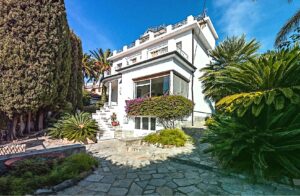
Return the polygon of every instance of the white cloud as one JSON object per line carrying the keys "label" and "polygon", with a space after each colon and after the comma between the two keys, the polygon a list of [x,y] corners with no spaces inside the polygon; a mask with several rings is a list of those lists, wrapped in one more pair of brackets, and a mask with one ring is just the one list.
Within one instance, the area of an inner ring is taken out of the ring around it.
{"label": "white cloud", "polygon": [[247,35],[251,34],[251,30],[252,32],[255,27],[255,25],[259,22],[260,18],[260,10],[257,3],[253,1],[249,0],[234,0],[236,1],[230,0],[217,0],[215,1],[214,2],[214,8],[218,10],[217,11],[221,13],[221,14],[220,18],[218,22],[220,29],[222,32],[229,36],[236,35],[246,34]]}

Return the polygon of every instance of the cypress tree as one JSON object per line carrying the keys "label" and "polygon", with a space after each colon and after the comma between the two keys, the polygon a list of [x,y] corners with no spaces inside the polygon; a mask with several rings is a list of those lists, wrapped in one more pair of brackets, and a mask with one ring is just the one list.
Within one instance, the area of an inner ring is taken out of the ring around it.
{"label": "cypress tree", "polygon": [[[4,1],[0,1],[0,110],[10,119],[9,123],[9,128],[11,139],[15,138],[18,119],[27,119],[27,131],[31,130],[33,121],[38,122],[38,129],[43,129],[44,113],[55,107],[59,101],[65,100],[68,87],[71,61],[70,44],[70,32],[67,22],[65,8],[63,0],[28,0],[24,1],[16,0],[8,0]],[[24,120],[20,120],[20,124],[24,123]],[[25,126],[20,126],[23,130]]]}
{"label": "cypress tree", "polygon": [[75,32],[71,32],[71,43],[72,61],[70,78],[69,85],[67,100],[72,104],[73,108],[73,110],[80,109],[81,109],[82,105],[82,95],[83,81],[83,77],[81,65],[82,57],[83,56],[81,42],[80,38],[76,36]]}

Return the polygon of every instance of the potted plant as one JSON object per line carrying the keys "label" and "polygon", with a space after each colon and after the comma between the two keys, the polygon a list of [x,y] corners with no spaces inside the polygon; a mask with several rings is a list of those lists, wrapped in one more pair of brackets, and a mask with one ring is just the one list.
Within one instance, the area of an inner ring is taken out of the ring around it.
{"label": "potted plant", "polygon": [[117,117],[116,113],[113,113],[111,116],[111,122],[112,126],[118,126],[119,124],[118,120],[117,122]]}

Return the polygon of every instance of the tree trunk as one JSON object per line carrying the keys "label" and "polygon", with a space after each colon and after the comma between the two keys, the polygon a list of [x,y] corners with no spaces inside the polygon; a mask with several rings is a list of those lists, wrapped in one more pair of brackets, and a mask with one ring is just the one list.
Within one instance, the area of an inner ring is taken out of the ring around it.
{"label": "tree trunk", "polygon": [[30,134],[32,126],[32,113],[30,112],[28,112],[27,121],[27,133],[29,133]]}
{"label": "tree trunk", "polygon": [[22,136],[23,136],[24,130],[25,132],[26,125],[23,118],[25,116],[21,115],[20,118],[20,124],[19,135]]}
{"label": "tree trunk", "polygon": [[10,140],[10,141],[15,139],[17,138],[16,135],[17,122],[18,120],[16,116],[17,115],[14,115],[12,121],[10,118],[8,125],[8,132],[9,130],[8,135],[8,140]]}
{"label": "tree trunk", "polygon": [[43,112],[39,112],[38,121],[38,131],[42,131],[44,127],[44,113]]}
{"label": "tree trunk", "polygon": [[103,83],[102,87],[101,98],[101,102],[104,104],[106,101],[106,87]]}

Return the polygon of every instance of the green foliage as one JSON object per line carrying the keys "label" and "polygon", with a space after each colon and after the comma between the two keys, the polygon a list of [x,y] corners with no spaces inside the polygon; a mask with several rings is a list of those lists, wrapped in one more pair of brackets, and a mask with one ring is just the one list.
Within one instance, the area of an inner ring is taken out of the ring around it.
{"label": "green foliage", "polygon": [[83,106],[83,110],[82,108],[83,112],[92,113],[96,113],[96,110],[100,107],[98,107],[94,105],[91,105],[87,106]]}
{"label": "green foliage", "polygon": [[53,186],[62,182],[65,180],[70,179],[78,178],[80,173],[82,172],[91,170],[94,167],[98,165],[97,160],[91,156],[83,153],[79,153],[70,156],[59,162],[54,162],[50,163],[49,161],[37,158],[28,159],[19,163],[17,167],[12,170],[6,175],[0,177],[0,190],[1,194],[6,195],[19,195],[32,194],[36,189],[46,187]]}
{"label": "green foliage", "polygon": [[132,100],[127,102],[127,107],[126,111],[129,116],[156,116],[165,128],[174,128],[176,120],[180,120],[185,117],[190,115],[192,113],[194,105],[192,101],[182,96],[170,95],[172,96],[165,96],[153,97],[145,99],[141,101],[136,101]]}
{"label": "green foliage", "polygon": [[72,103],[73,109],[74,112],[77,109],[82,107],[82,98],[83,80],[83,76],[81,64],[82,60],[82,50],[80,37],[79,39],[74,32],[71,32],[71,37],[70,35],[71,40],[71,44],[72,50],[71,49],[72,55],[72,62],[70,78],[68,91],[67,100]]}
{"label": "green foliage", "polygon": [[89,92],[85,90],[83,92],[83,97],[82,102],[83,100],[83,106],[89,106],[90,104],[91,96],[90,92]]}
{"label": "green foliage", "polygon": [[283,175],[300,178],[300,107],[296,105],[291,105],[283,110],[269,110],[264,112],[257,118],[251,115],[241,118],[222,115],[216,115],[207,123],[208,129],[207,133],[204,135],[203,142],[207,142],[211,144],[211,146],[207,151],[218,157],[222,164],[227,167],[241,169],[248,171],[258,178],[265,177],[280,177]]}
{"label": "green foliage", "polygon": [[74,115],[67,114],[55,123],[52,127],[48,129],[49,133],[50,136],[58,138],[65,138],[71,141],[76,141],[80,142],[87,143],[88,138],[89,139],[94,141],[98,130],[98,126],[95,120],[92,119],[90,114],[88,113],[77,113]]}
{"label": "green foliage", "polygon": [[204,73],[200,79],[203,84],[203,91],[206,97],[206,98],[210,99],[214,101],[218,101],[225,96],[233,94],[231,89],[227,89],[223,82],[218,80],[221,78],[228,77],[223,74],[224,69],[225,69],[229,66],[236,64],[244,63],[256,58],[259,47],[259,43],[254,39],[248,42],[247,43],[246,39],[244,35],[240,37],[234,37],[228,38],[222,42],[211,51],[209,55],[213,60],[200,71]]}
{"label": "green foliage", "polygon": [[296,104],[300,102],[300,76],[299,78],[300,70],[300,50],[298,46],[291,49],[284,49],[263,55],[256,60],[242,64],[236,64],[226,68],[223,72],[224,78],[220,78],[219,81],[223,83],[224,88],[230,89],[233,94],[223,98],[216,105],[219,110],[230,112],[236,111],[239,116],[243,116],[247,111],[252,110],[253,115],[258,116],[263,109],[268,105],[272,105],[275,109],[279,110],[284,109],[284,107],[290,104]]}
{"label": "green foliage", "polygon": [[161,131],[160,131],[157,133],[150,134],[146,136],[143,140],[149,143],[155,144],[159,144],[171,146],[177,146],[175,147],[183,146],[187,143],[186,142],[190,140],[190,137],[184,133],[185,132],[179,129],[166,129]]}
{"label": "green foliage", "polygon": [[70,34],[63,1],[24,1],[12,0],[10,1],[0,1],[0,85],[0,108],[7,115],[11,117],[15,114],[27,112],[35,112],[41,109],[52,106],[64,101],[66,97],[67,88],[69,83],[70,67]]}

